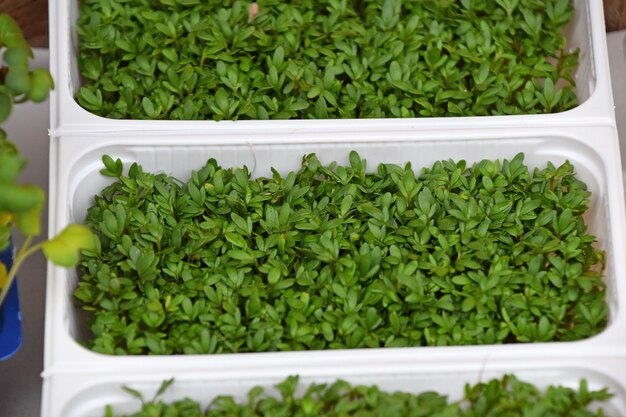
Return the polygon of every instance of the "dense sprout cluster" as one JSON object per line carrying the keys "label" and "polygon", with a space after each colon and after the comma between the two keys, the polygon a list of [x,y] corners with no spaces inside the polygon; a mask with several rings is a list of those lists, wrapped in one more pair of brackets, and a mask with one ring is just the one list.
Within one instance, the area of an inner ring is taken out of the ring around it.
{"label": "dense sprout cluster", "polygon": [[301,170],[281,176],[276,170],[271,178],[251,178],[247,168],[222,168],[212,159],[184,184],[167,175],[146,173],[135,163],[125,177],[121,161],[105,157],[103,173],[119,180],[103,190],[88,213],[86,224],[100,236],[97,250],[84,252],[81,278],[75,294],[84,309],[93,312],[91,349],[110,354],[140,354],[199,353],[476,344],[578,340],[601,332],[606,322],[605,284],[601,276],[604,254],[593,247],[595,238],[587,233],[583,217],[591,195],[575,176],[571,163],[529,171],[521,153],[509,161],[482,161],[468,167],[465,162],[441,161],[417,174],[410,165],[381,164],[374,172],[367,172],[365,161],[352,151],[349,166],[323,165],[314,154],[303,157]]}
{"label": "dense sprout cluster", "polygon": [[77,29],[80,41],[79,63],[83,84],[76,98],[85,109],[109,118],[156,119],[247,119],[423,117],[547,113],[567,110],[576,105],[573,74],[578,62],[578,51],[569,52],[562,30],[574,13],[570,0],[496,0],[492,1],[388,0],[266,0],[253,3],[247,1],[155,0],[82,0]]}
{"label": "dense sprout cluster", "polygon": [[[126,387],[130,393],[143,400],[142,410],[124,417],[148,417],[157,416],[180,417],[242,417],[253,416],[276,417],[337,417],[348,416],[371,417],[591,417],[607,417],[603,410],[592,402],[604,402],[612,396],[607,389],[589,391],[586,380],[581,380],[578,390],[561,386],[550,386],[543,392],[531,383],[518,380],[514,375],[506,375],[500,379],[494,379],[484,383],[466,384],[464,398],[455,402],[450,401],[445,395],[432,391],[418,393],[386,392],[375,386],[354,386],[344,381],[338,381],[332,384],[311,384],[302,396],[297,396],[298,377],[290,377],[276,386],[280,396],[276,397],[266,394],[260,386],[248,391],[247,402],[238,401],[230,396],[219,396],[205,409],[196,401],[188,398],[170,403],[156,400],[145,402],[139,393]],[[104,417],[116,417],[113,408],[108,405]],[[171,381],[167,381],[161,388],[159,395]]]}

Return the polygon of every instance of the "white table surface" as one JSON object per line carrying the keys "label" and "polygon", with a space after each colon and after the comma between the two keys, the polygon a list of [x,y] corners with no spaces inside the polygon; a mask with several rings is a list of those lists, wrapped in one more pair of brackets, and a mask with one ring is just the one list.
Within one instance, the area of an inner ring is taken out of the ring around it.
{"label": "white table surface", "polygon": [[[42,381],[40,375],[43,369],[43,345],[45,290],[45,259],[38,253],[21,268],[19,276],[19,288],[23,325],[23,343],[19,351],[10,359],[0,362],[0,417],[36,417],[40,415]],[[5,126],[9,136],[20,148],[30,162],[23,176],[24,182],[37,184],[48,190],[48,142],[49,108],[47,102],[36,105],[28,103],[16,107],[11,119]],[[618,128],[621,137],[626,139],[626,31],[609,33],[608,41],[613,89]],[[35,49],[35,61],[37,66],[47,66],[48,58],[48,51],[44,49]],[[622,161],[626,161],[626,146],[622,146]],[[43,230],[47,230],[47,218],[43,218]]]}

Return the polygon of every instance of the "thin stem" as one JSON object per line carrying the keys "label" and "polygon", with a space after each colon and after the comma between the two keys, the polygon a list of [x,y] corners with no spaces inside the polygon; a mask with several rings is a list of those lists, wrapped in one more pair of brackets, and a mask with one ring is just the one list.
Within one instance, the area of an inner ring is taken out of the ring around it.
{"label": "thin stem", "polygon": [[37,244],[31,247],[29,247],[32,240],[34,236],[27,236],[24,243],[20,248],[15,256],[12,267],[8,274],[7,278],[7,282],[4,290],[0,294],[0,306],[1,306],[16,276],[17,272],[21,266],[24,261],[31,255],[40,249],[42,244]]}

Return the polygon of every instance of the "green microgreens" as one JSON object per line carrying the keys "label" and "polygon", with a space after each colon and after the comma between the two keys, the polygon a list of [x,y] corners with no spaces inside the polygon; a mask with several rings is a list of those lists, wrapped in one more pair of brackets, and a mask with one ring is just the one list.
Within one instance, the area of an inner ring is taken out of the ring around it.
{"label": "green microgreens", "polygon": [[567,110],[577,105],[573,74],[578,62],[578,51],[569,52],[562,30],[574,14],[571,0],[503,0],[489,1],[389,0],[305,0],[297,2],[266,0],[256,3],[237,1],[225,3],[194,0],[82,0],[77,29],[80,41],[79,63],[83,84],[76,98],[84,108],[104,117],[142,119],[247,119],[424,117],[547,113]]}
{"label": "green microgreens", "polygon": [[606,324],[605,284],[603,280],[604,253],[594,248],[595,238],[587,233],[583,217],[591,197],[584,183],[576,179],[571,163],[537,169],[531,174],[520,153],[509,161],[482,161],[468,167],[465,162],[440,161],[417,176],[410,165],[380,164],[375,172],[367,173],[365,161],[352,151],[349,166],[323,166],[314,154],[303,157],[301,170],[282,176],[274,169],[272,177],[252,179],[247,168],[222,168],[212,159],[184,184],[165,174],[148,174],[134,163],[124,177],[122,163],[105,155],[102,173],[119,179],[100,193],[85,222],[100,237],[97,250],[83,252],[81,279],[75,292],[84,309],[93,312],[91,349],[110,354],[139,354],[202,353],[438,345],[454,345],[577,340],[599,333]]}
{"label": "green microgreens", "polygon": [[[402,392],[386,392],[375,386],[356,385],[340,380],[330,384],[313,384],[307,387],[306,392],[300,397],[296,392],[299,381],[298,376],[292,376],[275,386],[281,397],[268,396],[262,387],[255,387],[248,392],[246,402],[241,402],[230,396],[219,396],[204,410],[198,401],[187,398],[170,403],[155,399],[150,402],[144,402],[140,394],[133,394],[142,400],[142,410],[124,417],[178,416],[183,417],[237,417],[254,416],[277,417],[291,416],[302,417],[331,417],[348,416],[371,417],[543,417],[607,417],[602,408],[598,409],[595,403],[607,401],[613,396],[606,388],[591,392],[585,379],[580,381],[578,390],[561,386],[549,386],[543,393],[531,383],[518,380],[514,375],[506,375],[500,379],[493,379],[485,383],[466,384],[464,398],[453,403],[445,395],[432,391],[414,394]],[[115,417],[112,406],[106,406],[105,417]]]}

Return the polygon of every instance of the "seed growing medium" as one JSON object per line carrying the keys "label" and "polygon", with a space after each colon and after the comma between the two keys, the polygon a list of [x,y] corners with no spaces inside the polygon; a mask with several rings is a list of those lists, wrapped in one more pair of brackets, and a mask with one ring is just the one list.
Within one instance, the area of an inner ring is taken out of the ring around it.
{"label": "seed growing medium", "polygon": [[605,285],[601,275],[605,254],[595,248],[582,216],[591,197],[584,184],[575,177],[571,163],[529,171],[521,153],[509,161],[482,161],[469,166],[463,161],[440,161],[416,174],[410,165],[380,164],[374,172],[367,172],[365,161],[352,151],[349,166],[323,165],[314,154],[303,157],[301,170],[283,176],[274,170],[271,178],[252,178],[247,168],[222,168],[212,159],[185,183],[165,174],[149,174],[135,163],[124,176],[122,163],[105,155],[102,173],[118,180],[103,190],[87,213],[86,224],[100,237],[95,251],[83,251],[80,281],[74,293],[83,309],[91,312],[92,350],[112,354],[140,354],[201,353],[476,344],[578,340],[601,332],[607,320]]}
{"label": "seed growing medium", "polygon": [[[401,392],[385,392],[376,386],[352,385],[345,381],[339,380],[332,384],[311,384],[303,395],[296,394],[299,378],[292,376],[275,386],[280,396],[272,396],[264,392],[263,387],[255,387],[248,392],[246,402],[238,401],[231,396],[219,396],[205,409],[196,401],[188,398],[169,403],[157,399],[174,380],[165,381],[152,401],[145,401],[140,392],[128,387],[122,387],[128,392],[142,401],[141,411],[125,417],[173,416],[199,417],[290,416],[324,416],[331,417],[348,416],[371,417],[525,417],[608,417],[601,408],[593,407],[613,397],[606,388],[591,392],[585,379],[580,381],[578,390],[561,386],[550,386],[543,392],[531,383],[518,380],[514,375],[506,375],[500,379],[493,379],[484,383],[466,384],[463,400],[452,402],[445,395],[432,391],[414,394]],[[112,406],[106,406],[105,417],[116,417]]]}
{"label": "seed growing medium", "polygon": [[279,0],[217,2],[194,0],[82,0],[77,29],[79,40],[79,64],[83,86],[75,97],[84,108],[100,116],[119,119],[293,119],[422,117],[549,113],[567,110],[577,105],[573,74],[578,62],[578,51],[569,52],[563,29],[573,15],[571,0],[496,0],[492,1],[386,0],[305,0],[296,2]]}

